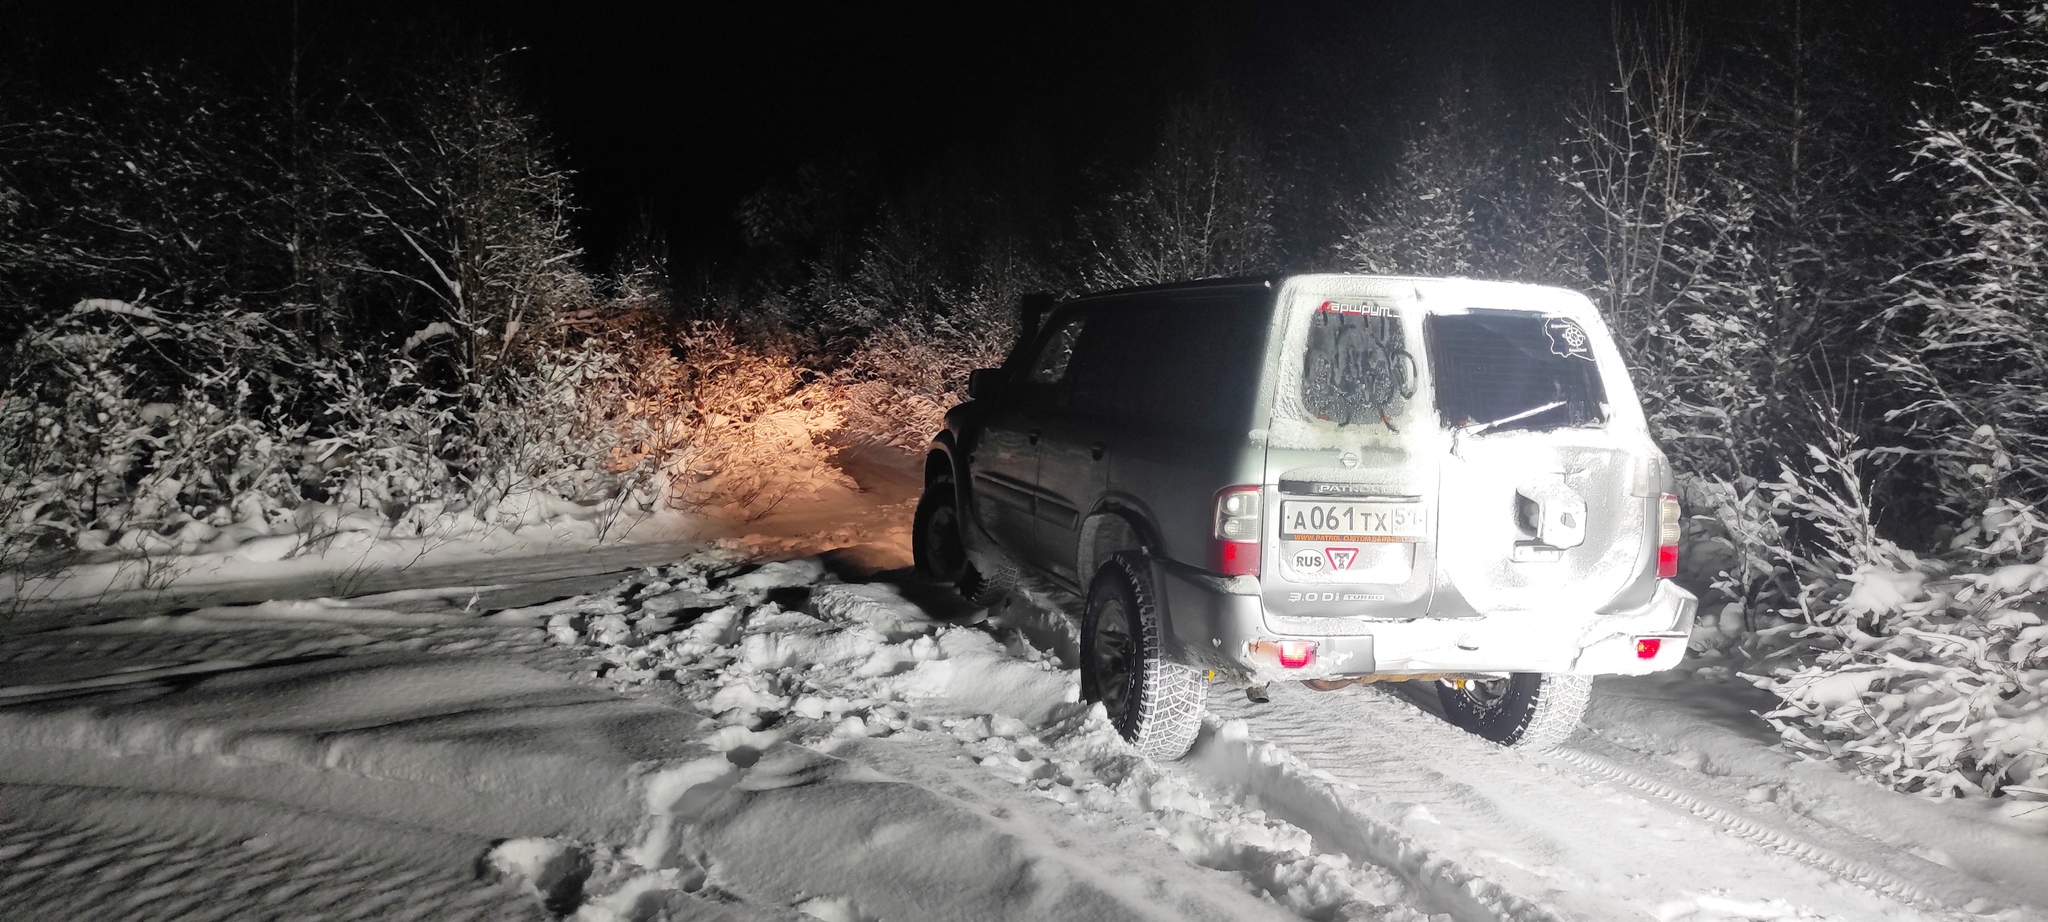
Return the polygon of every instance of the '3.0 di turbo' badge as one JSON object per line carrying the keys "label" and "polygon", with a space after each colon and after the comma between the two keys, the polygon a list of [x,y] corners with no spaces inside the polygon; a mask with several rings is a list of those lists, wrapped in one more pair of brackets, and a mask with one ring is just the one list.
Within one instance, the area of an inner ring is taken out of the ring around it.
{"label": "'3.0 di turbo' badge", "polygon": [[1325,566],[1325,558],[1322,553],[1314,549],[1306,549],[1295,553],[1293,561],[1294,568],[1299,571],[1308,572],[1320,572]]}

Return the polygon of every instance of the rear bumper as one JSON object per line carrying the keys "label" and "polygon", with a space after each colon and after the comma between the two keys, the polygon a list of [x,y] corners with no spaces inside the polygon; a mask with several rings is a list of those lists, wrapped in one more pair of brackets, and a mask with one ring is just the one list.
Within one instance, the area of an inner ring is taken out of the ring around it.
{"label": "rear bumper", "polygon": [[[1693,595],[1664,579],[1642,607],[1601,613],[1517,611],[1466,618],[1389,621],[1343,618],[1268,618],[1254,577],[1220,578],[1190,568],[1155,564],[1155,583],[1162,587],[1167,607],[1167,651],[1182,663],[1223,673],[1245,682],[1371,675],[1521,672],[1640,675],[1670,669],[1680,662],[1692,629],[1697,602]],[[1251,655],[1251,643],[1266,640],[1308,640],[1317,643],[1313,664],[1289,670]],[[1658,638],[1658,652],[1648,659],[1638,655],[1638,640]]]}

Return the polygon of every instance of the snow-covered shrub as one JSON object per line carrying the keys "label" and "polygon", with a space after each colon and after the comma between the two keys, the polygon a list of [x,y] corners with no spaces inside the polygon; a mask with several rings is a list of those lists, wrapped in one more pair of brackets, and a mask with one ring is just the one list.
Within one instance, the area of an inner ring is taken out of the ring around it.
{"label": "snow-covered shrub", "polygon": [[1848,449],[1838,431],[1830,445],[1812,450],[1812,471],[1787,470],[1781,482],[1766,485],[1778,504],[1818,535],[1808,556],[1788,551],[1789,570],[1799,578],[1785,632],[1797,657],[1754,680],[1784,702],[1764,716],[1795,750],[1847,761],[1900,790],[1937,796],[2002,795],[2048,801],[2048,635],[2037,594],[2048,587],[2048,533],[2032,509],[2007,501],[1985,509],[1939,558],[1923,558],[1876,535],[1864,490],[1866,450]]}
{"label": "snow-covered shrub", "polygon": [[[1834,621],[1801,632],[1818,654],[1756,680],[1784,702],[1765,716],[1795,750],[1855,763],[1862,771],[1899,789],[1933,796],[2004,795],[2023,800],[2048,801],[2048,625],[2043,625],[2041,591],[2048,588],[2048,569],[2040,557],[2048,542],[2019,539],[2024,526],[1997,530],[1984,545],[1958,548],[1959,561],[1920,560],[1904,551],[1862,564],[1847,576],[1852,587],[1833,604]],[[1987,548],[2009,546],[2017,553],[1985,554]],[[1993,565],[2000,558],[2032,561]]]}
{"label": "snow-covered shrub", "polygon": [[0,362],[9,374],[0,404],[0,566],[15,567],[73,550],[123,549],[142,553],[186,547],[214,538],[214,529],[250,519],[263,528],[268,511],[296,502],[294,443],[306,430],[262,411],[262,379],[234,367],[183,368],[171,382],[140,379],[135,367],[156,350],[179,352],[186,338],[203,338],[226,354],[257,351],[261,320],[228,310],[197,321],[170,321],[146,308],[117,301],[82,301],[53,325],[25,336]]}
{"label": "snow-covered shrub", "polygon": [[1685,476],[1680,481],[1682,507],[1692,511],[1682,532],[1679,580],[1701,596],[1691,646],[1698,651],[1733,649],[1748,640],[1765,619],[1775,617],[1769,600],[1786,595],[1788,530],[1763,483],[1747,475],[1730,481],[1715,477]]}
{"label": "snow-covered shrub", "polygon": [[799,365],[789,345],[747,340],[723,322],[701,321],[673,324],[658,316],[639,311],[608,319],[605,346],[618,352],[625,373],[609,377],[591,396],[611,433],[607,470],[628,474],[652,471],[658,478],[662,502],[751,519],[823,486],[846,484],[845,477],[832,462],[832,439],[845,423],[845,400],[820,375]]}
{"label": "snow-covered shrub", "polygon": [[[1925,557],[1890,547],[1860,523],[1832,535],[1879,551],[1819,561],[1841,576],[1827,592],[1802,593],[1804,655],[1757,679],[1785,702],[1767,716],[1795,749],[1846,760],[1897,788],[1938,796],[2007,795],[2024,800],[2048,800],[2048,628],[2041,621],[2048,571],[2040,505],[2048,496],[2048,433],[2039,410],[2048,403],[2048,317],[2040,309],[2048,294],[2048,197],[2041,166],[2048,158],[2048,124],[2039,89],[2048,79],[2048,2],[1999,6],[2009,30],[1988,39],[1979,54],[1980,69],[1959,103],[1916,121],[1915,165],[1900,178],[1929,184],[1949,236],[1945,250],[1901,278],[1906,291],[1882,317],[1886,348],[1875,363],[1895,397],[1885,420],[1929,474],[1932,503],[1962,520],[1954,537]],[[1816,505],[1853,506],[1863,500],[1852,491],[1839,491]]]}
{"label": "snow-covered shrub", "polygon": [[844,424],[844,404],[830,388],[816,386],[816,374],[799,366],[789,350],[738,342],[725,327],[699,323],[690,328],[680,348],[688,355],[680,383],[687,393],[689,437],[661,466],[673,498],[688,507],[725,506],[751,519],[763,515],[789,499],[828,484],[846,484],[845,476],[832,464],[829,439]]}
{"label": "snow-covered shrub", "polygon": [[945,411],[964,399],[968,374],[974,369],[998,366],[1004,359],[1014,337],[1015,306],[986,297],[972,299],[951,317],[900,321],[864,338],[833,376],[846,401],[847,427],[856,434],[920,452],[941,426]]}
{"label": "snow-covered shrub", "polygon": [[315,367],[314,373],[328,399],[320,435],[309,443],[305,480],[320,487],[326,501],[394,517],[416,503],[450,500],[450,492],[457,489],[452,473],[460,452],[461,422],[458,392],[421,383],[417,364],[402,357],[378,362],[360,355]]}
{"label": "snow-covered shrub", "polygon": [[328,89],[291,102],[292,133],[277,131],[260,89],[232,88],[193,68],[112,77],[63,101],[0,99],[0,332],[13,344],[0,360],[0,569],[88,554],[173,552],[299,523],[292,511],[309,503],[406,530],[455,511],[514,526],[566,501],[590,503],[631,490],[629,472],[611,470],[613,444],[598,393],[624,372],[618,357],[560,322],[599,300],[568,236],[568,184],[493,57],[458,56],[373,75],[308,71]]}
{"label": "snow-covered shrub", "polygon": [[512,374],[501,375],[478,395],[474,456],[467,463],[472,494],[480,505],[495,506],[512,497],[536,491],[584,504],[620,500],[647,487],[647,474],[614,465],[625,434],[608,424],[606,402],[630,375],[621,356],[602,341],[589,340],[573,344],[556,344],[532,350],[525,367]]}

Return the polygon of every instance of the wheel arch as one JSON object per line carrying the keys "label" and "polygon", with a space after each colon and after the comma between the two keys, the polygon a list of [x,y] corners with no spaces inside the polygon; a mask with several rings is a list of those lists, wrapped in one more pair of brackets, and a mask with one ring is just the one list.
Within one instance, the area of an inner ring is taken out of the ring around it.
{"label": "wheel arch", "polygon": [[953,498],[960,515],[965,538],[970,548],[978,550],[991,547],[993,543],[986,533],[976,512],[977,507],[965,453],[960,450],[951,431],[944,431],[935,436],[927,448],[924,464],[923,483],[927,492],[942,476],[951,479]]}
{"label": "wheel arch", "polygon": [[1130,497],[1113,494],[1101,499],[1084,520],[1076,549],[1076,572],[1084,595],[1088,590],[1098,569],[1115,553],[1128,550],[1142,551],[1149,556],[1155,555],[1160,545],[1158,528],[1141,503]]}

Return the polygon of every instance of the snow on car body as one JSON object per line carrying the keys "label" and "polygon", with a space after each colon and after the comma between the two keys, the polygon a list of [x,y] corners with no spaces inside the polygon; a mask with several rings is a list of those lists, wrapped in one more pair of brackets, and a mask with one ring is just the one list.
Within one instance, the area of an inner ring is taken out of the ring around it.
{"label": "snow on car body", "polygon": [[1309,275],[1273,280],[1227,280],[1124,290],[1078,298],[1025,322],[1025,336],[1005,367],[980,372],[931,445],[915,540],[921,566],[989,602],[1022,564],[1090,598],[1083,630],[1083,691],[1104,703],[1124,734],[1153,755],[1178,756],[1198,727],[1204,673],[1254,688],[1273,679],[1440,679],[1447,713],[1466,728],[1506,743],[1553,744],[1575,725],[1590,675],[1647,673],[1676,666],[1690,632],[1695,600],[1673,583],[1679,517],[1668,463],[1648,434],[1637,395],[1605,324],[1584,296],[1552,287],[1446,279]]}

